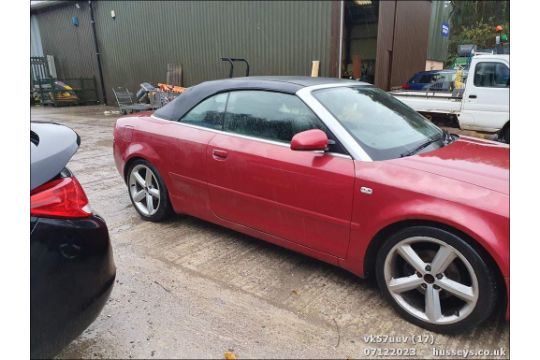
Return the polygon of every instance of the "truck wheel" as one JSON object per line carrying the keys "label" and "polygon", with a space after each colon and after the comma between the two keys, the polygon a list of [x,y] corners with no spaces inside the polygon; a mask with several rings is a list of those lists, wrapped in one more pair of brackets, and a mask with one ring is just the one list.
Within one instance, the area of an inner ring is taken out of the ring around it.
{"label": "truck wheel", "polygon": [[506,125],[502,132],[502,139],[506,144],[510,144],[510,125]]}

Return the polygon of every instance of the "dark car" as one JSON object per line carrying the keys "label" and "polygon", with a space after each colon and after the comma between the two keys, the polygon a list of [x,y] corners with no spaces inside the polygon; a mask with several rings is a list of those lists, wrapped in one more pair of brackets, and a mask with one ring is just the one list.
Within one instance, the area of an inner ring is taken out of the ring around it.
{"label": "dark car", "polygon": [[97,317],[108,298],[113,286],[116,272],[106,223],[90,209],[86,195],[79,182],[65,166],[79,147],[80,137],[71,129],[61,125],[49,123],[32,123],[30,135],[31,157],[30,275],[31,309],[31,358],[49,358],[55,355],[81,333]]}
{"label": "dark car", "polygon": [[[436,70],[419,72],[412,76],[402,87],[405,90],[420,90],[443,91],[452,91],[455,87],[454,83],[456,76],[456,70],[448,69],[450,70]],[[467,77],[467,71],[464,71],[463,76]]]}

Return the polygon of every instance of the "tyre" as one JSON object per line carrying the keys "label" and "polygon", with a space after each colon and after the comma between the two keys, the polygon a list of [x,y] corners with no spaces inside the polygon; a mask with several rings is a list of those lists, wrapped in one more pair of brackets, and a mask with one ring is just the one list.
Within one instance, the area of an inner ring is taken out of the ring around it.
{"label": "tyre", "polygon": [[145,220],[158,222],[166,218],[171,212],[171,207],[169,199],[168,192],[164,183],[158,172],[152,164],[144,160],[140,159],[134,161],[131,165],[128,171],[127,179],[129,196],[135,208],[141,217]]}
{"label": "tyre", "polygon": [[378,252],[376,264],[376,276],[378,285],[383,295],[403,318],[419,326],[432,331],[443,333],[455,333],[478,325],[488,318],[494,310],[496,301],[497,285],[494,275],[488,264],[476,250],[461,238],[447,231],[427,226],[415,226],[403,230],[391,236]]}
{"label": "tyre", "polygon": [[506,144],[510,144],[510,125],[508,125],[503,129],[502,134],[502,139]]}

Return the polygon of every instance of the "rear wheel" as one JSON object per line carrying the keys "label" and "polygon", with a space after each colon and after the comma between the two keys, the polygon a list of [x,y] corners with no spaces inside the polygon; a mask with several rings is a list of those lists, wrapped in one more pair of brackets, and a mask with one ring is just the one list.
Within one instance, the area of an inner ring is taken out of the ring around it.
{"label": "rear wheel", "polygon": [[478,325],[490,316],[495,306],[497,289],[495,278],[490,268],[477,251],[461,238],[447,231],[427,226],[416,226],[401,231],[392,236],[381,248],[377,257],[376,272],[378,284],[384,296],[405,319],[431,331],[450,333],[463,330]]}
{"label": "rear wheel", "polygon": [[502,139],[506,144],[510,144],[510,124],[506,125],[502,132]]}
{"label": "rear wheel", "polygon": [[160,221],[167,217],[171,212],[171,208],[167,190],[164,183],[156,169],[148,162],[141,159],[133,162],[128,173],[128,185],[130,198],[138,213],[143,219],[151,221]]}

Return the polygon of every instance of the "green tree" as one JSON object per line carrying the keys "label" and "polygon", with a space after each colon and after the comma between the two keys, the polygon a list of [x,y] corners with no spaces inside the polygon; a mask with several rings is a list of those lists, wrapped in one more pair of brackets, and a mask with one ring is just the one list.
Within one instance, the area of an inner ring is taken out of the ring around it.
{"label": "green tree", "polygon": [[510,4],[508,0],[504,1],[479,1],[457,0],[451,0],[452,9],[451,13],[452,23],[455,30],[461,29],[479,24],[487,24],[495,21],[508,23],[509,21]]}
{"label": "green tree", "polygon": [[447,61],[447,65],[452,64],[457,56],[457,46],[463,44],[474,44],[481,48],[491,48],[495,47],[496,25],[503,25],[503,32],[509,36],[509,17],[510,5],[509,1],[461,1],[451,0],[452,8],[451,15],[452,30],[449,43],[449,56]]}

